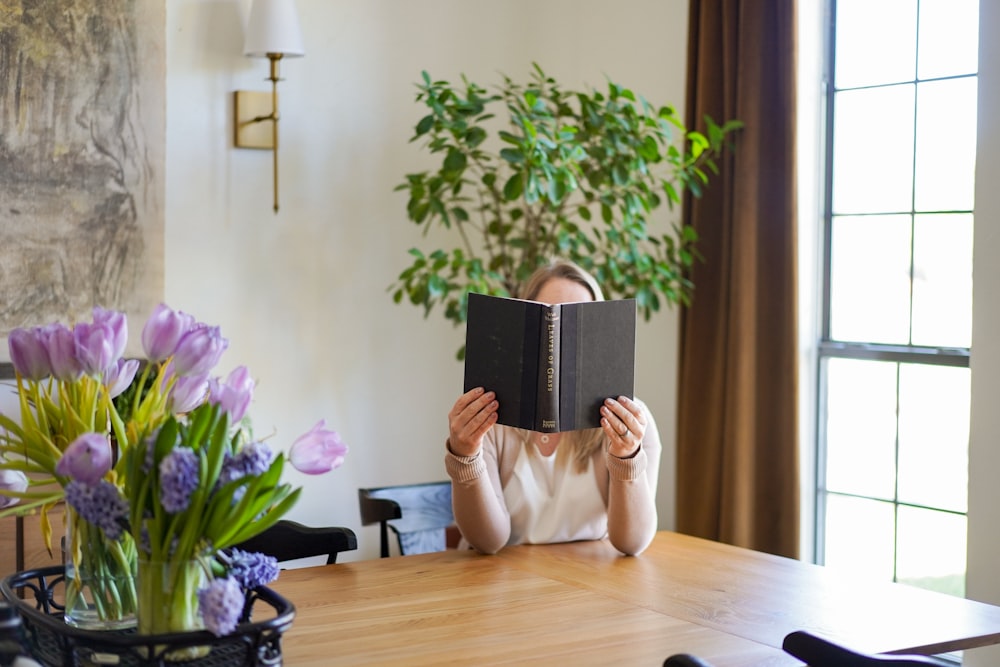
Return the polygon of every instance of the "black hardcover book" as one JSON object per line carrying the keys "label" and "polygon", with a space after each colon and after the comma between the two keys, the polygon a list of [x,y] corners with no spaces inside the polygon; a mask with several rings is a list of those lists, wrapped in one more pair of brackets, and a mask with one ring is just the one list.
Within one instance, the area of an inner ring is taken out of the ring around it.
{"label": "black hardcover book", "polygon": [[636,311],[635,299],[550,305],[538,302],[469,293],[468,303],[464,391],[481,386],[496,393],[499,404],[498,423],[543,432],[555,432],[600,427],[600,406],[606,397],[633,396]]}

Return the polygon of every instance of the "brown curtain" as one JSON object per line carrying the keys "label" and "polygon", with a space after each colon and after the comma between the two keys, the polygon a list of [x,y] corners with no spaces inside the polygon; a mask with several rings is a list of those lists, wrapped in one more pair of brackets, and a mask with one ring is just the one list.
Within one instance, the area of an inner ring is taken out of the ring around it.
{"label": "brown curtain", "polygon": [[798,556],[799,526],[797,393],[795,107],[796,0],[690,0],[686,117],[689,125],[701,128],[704,114],[719,122],[737,118],[745,123],[702,198],[685,200],[684,215],[700,235],[699,249],[704,258],[691,272],[695,288],[693,304],[681,312],[677,440],[677,528],[681,532],[790,557]]}

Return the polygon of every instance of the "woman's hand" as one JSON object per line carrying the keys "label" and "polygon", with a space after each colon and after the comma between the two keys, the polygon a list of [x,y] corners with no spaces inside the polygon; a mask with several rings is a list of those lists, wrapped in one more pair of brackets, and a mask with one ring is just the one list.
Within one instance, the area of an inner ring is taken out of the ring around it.
{"label": "woman's hand", "polygon": [[637,453],[644,437],[646,428],[646,420],[640,405],[634,401],[624,396],[619,396],[617,400],[610,398],[606,399],[604,404],[601,408],[601,426],[610,443],[609,452],[619,458],[630,458]]}
{"label": "woman's hand", "polygon": [[448,447],[452,453],[461,456],[474,456],[481,449],[483,437],[497,420],[498,403],[495,399],[495,393],[491,391],[487,392],[480,386],[465,393],[457,400],[449,414],[449,430]]}

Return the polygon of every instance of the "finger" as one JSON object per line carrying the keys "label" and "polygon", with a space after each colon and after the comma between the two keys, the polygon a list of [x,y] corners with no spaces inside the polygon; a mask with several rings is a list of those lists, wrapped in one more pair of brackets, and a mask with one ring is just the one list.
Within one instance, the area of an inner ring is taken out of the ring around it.
{"label": "finger", "polygon": [[622,435],[632,428],[635,418],[628,410],[614,399],[606,399],[605,404],[601,409],[604,417],[608,419],[612,427],[617,434]]}
{"label": "finger", "polygon": [[623,407],[640,423],[645,423],[644,413],[640,404],[627,396],[618,396],[617,403]]}
{"label": "finger", "polygon": [[491,391],[487,391],[477,397],[462,410],[458,416],[461,421],[470,422],[483,412],[495,411],[497,407],[495,399],[495,393]]}
{"label": "finger", "polygon": [[616,403],[627,411],[627,415],[619,413],[624,423],[628,425],[630,430],[641,437],[647,424],[645,412],[642,407],[641,404],[626,396],[619,396]]}
{"label": "finger", "polygon": [[459,414],[473,402],[482,396],[485,392],[484,387],[476,387],[462,394],[456,401],[448,417],[452,417]]}

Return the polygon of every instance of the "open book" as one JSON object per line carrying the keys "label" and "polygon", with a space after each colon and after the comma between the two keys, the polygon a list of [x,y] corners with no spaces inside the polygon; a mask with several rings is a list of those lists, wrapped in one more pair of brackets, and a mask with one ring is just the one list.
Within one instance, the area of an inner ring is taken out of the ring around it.
{"label": "open book", "polygon": [[495,392],[499,403],[499,423],[541,432],[555,432],[600,427],[600,406],[607,397],[633,396],[636,310],[635,299],[550,305],[538,302],[469,293],[464,384],[465,391],[480,386]]}

